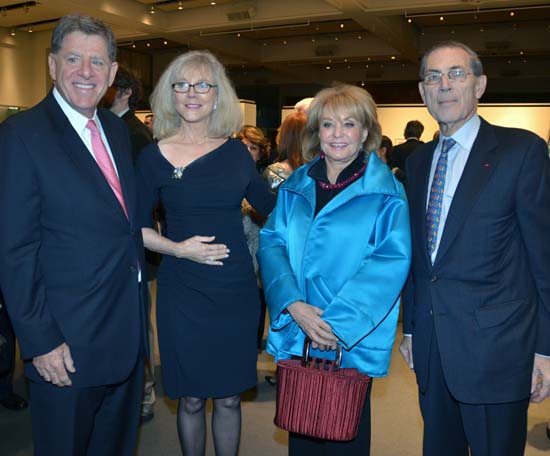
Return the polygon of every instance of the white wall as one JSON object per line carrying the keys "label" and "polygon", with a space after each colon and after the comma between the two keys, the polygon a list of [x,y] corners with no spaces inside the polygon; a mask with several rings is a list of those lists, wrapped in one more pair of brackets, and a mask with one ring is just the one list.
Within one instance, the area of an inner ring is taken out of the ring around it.
{"label": "white wall", "polygon": [[[484,119],[493,124],[503,126],[521,128],[532,131],[546,140],[550,132],[550,104],[480,104],[477,111]],[[379,105],[378,109],[379,121],[382,127],[382,133],[391,139],[394,145],[404,141],[403,134],[406,123],[411,120],[419,120],[425,128],[421,139],[426,142],[431,140],[434,132],[439,129],[437,124],[423,105]]]}
{"label": "white wall", "polygon": [[[484,119],[493,124],[503,126],[521,128],[532,131],[547,141],[550,135],[550,104],[480,104],[477,111]],[[378,115],[383,134],[389,137],[395,145],[404,141],[403,133],[408,120],[418,120],[426,127],[421,138],[425,143],[431,140],[435,131],[439,129],[438,125],[429,113],[425,105],[378,105]],[[293,107],[287,106],[282,108],[282,119],[293,111]]]}
{"label": "white wall", "polygon": [[49,80],[47,74],[47,49],[49,48],[50,32],[36,32],[32,34],[19,31],[14,38],[7,34],[0,40],[0,105],[28,107],[33,106],[45,96],[49,87]]}

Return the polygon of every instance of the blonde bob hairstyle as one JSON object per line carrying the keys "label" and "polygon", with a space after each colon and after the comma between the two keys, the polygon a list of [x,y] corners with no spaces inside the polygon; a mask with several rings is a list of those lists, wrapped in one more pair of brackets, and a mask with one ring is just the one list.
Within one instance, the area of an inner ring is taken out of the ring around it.
{"label": "blonde bob hairstyle", "polygon": [[303,137],[302,152],[305,162],[311,161],[320,153],[320,145],[319,130],[323,112],[327,112],[337,117],[350,117],[358,121],[362,126],[368,130],[368,135],[363,147],[368,152],[377,150],[381,141],[381,128],[378,122],[376,105],[370,94],[365,90],[356,86],[344,84],[340,84],[321,90],[315,97],[309,107],[307,114],[307,122]]}
{"label": "blonde bob hairstyle", "polygon": [[182,120],[175,107],[175,94],[172,87],[173,83],[184,80],[189,71],[202,73],[206,76],[211,75],[212,80],[207,81],[217,86],[212,88],[217,94],[213,110],[208,119],[208,136],[212,138],[228,137],[239,131],[242,124],[242,116],[237,96],[233,87],[225,72],[225,68],[213,54],[208,51],[191,51],[181,55],[172,61],[160,78],[151,96],[151,106],[155,116],[154,127],[154,134],[156,138],[161,139],[174,135],[181,125]]}

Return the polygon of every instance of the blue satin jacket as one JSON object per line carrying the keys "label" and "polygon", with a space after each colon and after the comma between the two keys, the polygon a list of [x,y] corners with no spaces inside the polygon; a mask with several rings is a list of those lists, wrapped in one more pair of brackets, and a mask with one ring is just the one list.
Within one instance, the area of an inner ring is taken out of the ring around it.
{"label": "blue satin jacket", "polygon": [[[399,311],[399,295],[408,274],[411,256],[410,229],[408,207],[403,187],[394,177],[389,168],[372,152],[365,174],[335,197],[314,217],[316,196],[315,181],[306,174],[314,162],[297,169],[279,189],[277,204],[261,233],[258,257],[271,321],[268,338],[267,351],[278,360],[301,354],[305,334],[285,309],[292,303],[300,300],[323,309],[322,319],[329,324],[343,347],[342,367],[354,367],[373,377],[385,376],[388,370]],[[334,354],[314,351],[315,356],[330,357]]]}

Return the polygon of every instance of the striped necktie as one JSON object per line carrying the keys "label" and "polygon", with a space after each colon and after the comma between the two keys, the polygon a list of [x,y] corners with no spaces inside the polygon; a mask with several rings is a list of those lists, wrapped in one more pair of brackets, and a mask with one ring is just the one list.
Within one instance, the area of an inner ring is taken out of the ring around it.
{"label": "striped necktie", "polygon": [[436,167],[430,190],[430,195],[428,203],[428,207],[426,213],[426,224],[428,252],[431,256],[436,247],[441,214],[448,159],[448,152],[457,143],[451,138],[446,138],[443,141],[440,155]]}

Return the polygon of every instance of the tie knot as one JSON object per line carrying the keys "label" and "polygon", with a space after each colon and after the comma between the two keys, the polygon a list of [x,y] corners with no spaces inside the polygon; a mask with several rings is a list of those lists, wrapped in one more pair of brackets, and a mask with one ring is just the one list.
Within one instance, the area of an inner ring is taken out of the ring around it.
{"label": "tie knot", "polygon": [[442,143],[441,153],[447,153],[456,143],[456,141],[452,138],[445,138]]}
{"label": "tie knot", "polygon": [[86,125],[86,129],[87,128],[93,133],[98,133],[98,128],[94,120],[93,119],[89,119]]}

